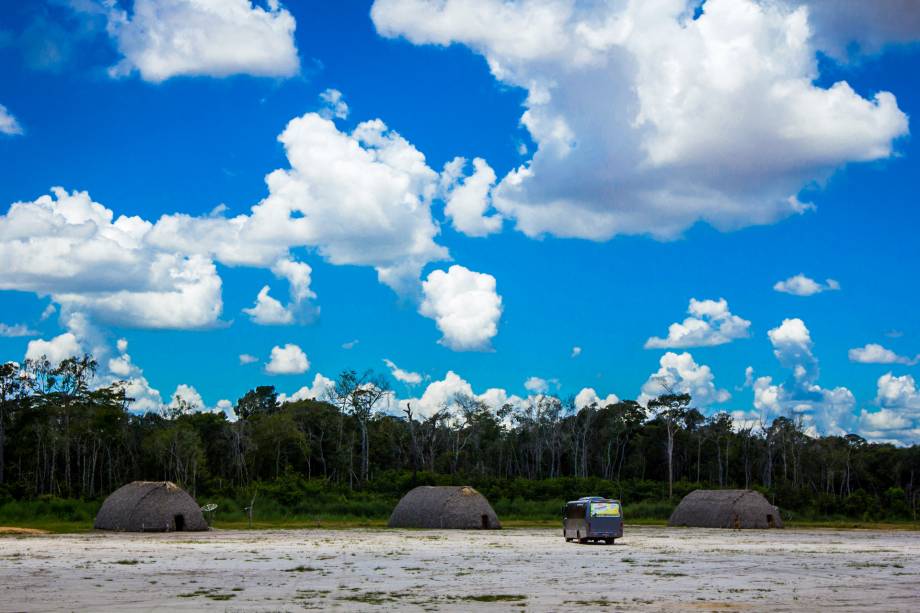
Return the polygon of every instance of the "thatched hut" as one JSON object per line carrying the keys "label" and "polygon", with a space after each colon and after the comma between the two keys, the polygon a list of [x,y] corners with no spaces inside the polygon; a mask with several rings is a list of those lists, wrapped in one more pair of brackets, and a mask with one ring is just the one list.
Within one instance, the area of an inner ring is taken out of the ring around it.
{"label": "thatched hut", "polygon": [[778,508],[772,505],[758,492],[751,490],[695,490],[683,498],[670,517],[668,526],[681,526],[744,529],[782,528],[783,526]]}
{"label": "thatched hut", "polygon": [[123,486],[114,492],[105,500],[96,517],[94,525],[95,529],[136,532],[205,531],[208,526],[197,503],[187,492],[170,482],[157,482],[137,481]]}
{"label": "thatched hut", "polygon": [[389,527],[445,529],[500,529],[501,525],[496,513],[483,495],[470,486],[421,486],[413,489],[402,498],[391,515],[388,523]]}

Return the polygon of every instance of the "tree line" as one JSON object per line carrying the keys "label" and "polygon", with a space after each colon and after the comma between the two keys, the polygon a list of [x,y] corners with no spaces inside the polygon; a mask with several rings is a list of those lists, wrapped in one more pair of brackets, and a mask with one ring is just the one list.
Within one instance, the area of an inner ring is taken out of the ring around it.
{"label": "tree line", "polygon": [[780,417],[761,427],[735,423],[727,412],[704,416],[689,396],[669,389],[643,406],[633,400],[576,408],[573,400],[540,395],[496,410],[477,399],[459,393],[430,415],[417,415],[410,404],[397,414],[382,411],[391,392],[386,377],[370,372],[344,371],[325,398],[280,402],[273,386],[258,386],[236,401],[234,421],[222,413],[205,412],[181,399],[159,412],[132,413],[124,381],[93,388],[97,364],[90,355],[52,364],[46,359],[0,365],[0,498],[29,499],[45,496],[96,500],[133,479],[171,480],[198,494],[240,491],[258,484],[294,478],[350,491],[377,491],[431,481],[481,484],[494,493],[521,489],[521,483],[573,479],[570,483],[593,483],[615,495],[674,500],[677,494],[698,487],[759,488],[784,510],[808,516],[915,519],[920,508],[920,446],[903,447],[868,442],[857,435],[810,437],[794,417]]}

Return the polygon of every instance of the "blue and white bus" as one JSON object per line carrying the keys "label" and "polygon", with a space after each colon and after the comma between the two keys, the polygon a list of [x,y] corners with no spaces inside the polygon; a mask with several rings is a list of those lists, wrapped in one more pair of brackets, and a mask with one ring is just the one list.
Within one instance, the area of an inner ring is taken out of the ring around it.
{"label": "blue and white bus", "polygon": [[571,501],[566,504],[563,511],[563,535],[566,541],[576,540],[580,543],[604,541],[608,544],[613,544],[616,538],[621,538],[623,534],[623,518],[622,507],[619,501],[600,497],[584,497],[575,501]]}

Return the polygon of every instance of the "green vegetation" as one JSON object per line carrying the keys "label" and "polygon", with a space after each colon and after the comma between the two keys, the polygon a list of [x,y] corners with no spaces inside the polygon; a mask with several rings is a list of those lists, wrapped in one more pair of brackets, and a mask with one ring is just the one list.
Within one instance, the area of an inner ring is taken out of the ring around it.
{"label": "green vegetation", "polygon": [[199,502],[219,505],[208,518],[217,528],[249,527],[248,505],[253,504],[252,527],[381,527],[402,495],[416,485],[473,485],[490,500],[506,526],[557,526],[564,501],[588,494],[622,499],[627,523],[663,523],[682,496],[696,488],[740,487],[758,489],[781,508],[786,526],[917,527],[920,510],[920,445],[907,448],[868,443],[856,435],[810,438],[795,420],[780,417],[762,431],[736,427],[728,413],[703,417],[686,394],[665,394],[643,407],[632,401],[575,410],[572,402],[542,396],[526,406],[506,406],[495,412],[474,398],[459,395],[431,416],[383,414],[380,409],[388,383],[374,374],[342,373],[327,401],[308,400],[280,403],[273,387],[259,386],[236,401],[237,422],[220,413],[203,413],[181,400],[161,413],[132,414],[122,384],[90,389],[96,362],[88,355],[53,366],[45,360],[0,364],[0,525],[59,531],[89,530],[103,498],[116,488],[135,479],[171,480],[186,488]]}
{"label": "green vegetation", "polygon": [[474,602],[519,602],[527,599],[527,595],[509,594],[487,594],[483,595],[475,595],[458,597],[455,599],[460,600]]}

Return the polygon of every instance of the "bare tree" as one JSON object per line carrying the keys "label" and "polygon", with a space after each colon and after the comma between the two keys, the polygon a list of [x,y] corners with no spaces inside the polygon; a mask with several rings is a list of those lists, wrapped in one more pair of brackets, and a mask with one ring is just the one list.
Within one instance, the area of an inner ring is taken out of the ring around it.
{"label": "bare tree", "polygon": [[673,498],[673,457],[675,433],[679,427],[679,422],[686,412],[686,407],[691,403],[691,396],[686,393],[676,393],[673,384],[663,378],[659,378],[658,383],[667,392],[648,402],[649,409],[655,412],[665,425],[667,436],[666,448],[668,469],[668,481],[669,499]]}
{"label": "bare tree", "polygon": [[369,477],[369,447],[368,424],[374,413],[379,403],[390,395],[389,383],[385,378],[368,370],[360,376],[354,371],[345,371],[340,374],[331,393],[333,401],[342,411],[355,417],[358,423],[361,439],[360,443],[361,449],[360,482],[365,483]]}

